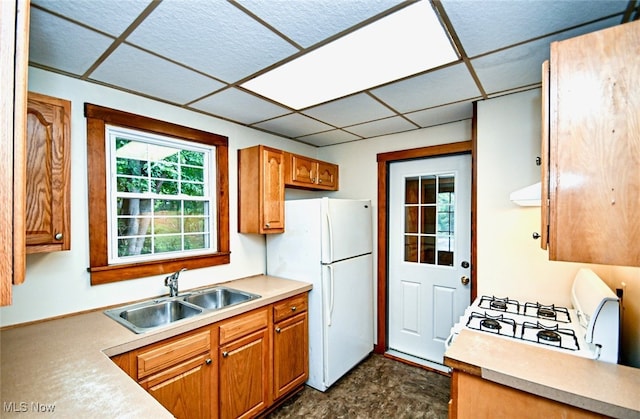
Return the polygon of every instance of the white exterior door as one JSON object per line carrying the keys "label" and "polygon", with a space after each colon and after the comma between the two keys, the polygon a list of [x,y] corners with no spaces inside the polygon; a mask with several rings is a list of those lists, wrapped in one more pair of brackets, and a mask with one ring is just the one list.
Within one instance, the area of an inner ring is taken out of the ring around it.
{"label": "white exterior door", "polygon": [[394,163],[390,164],[389,195],[389,233],[388,334],[389,350],[439,364],[443,364],[444,343],[453,325],[470,302],[470,261],[471,155],[465,154]]}

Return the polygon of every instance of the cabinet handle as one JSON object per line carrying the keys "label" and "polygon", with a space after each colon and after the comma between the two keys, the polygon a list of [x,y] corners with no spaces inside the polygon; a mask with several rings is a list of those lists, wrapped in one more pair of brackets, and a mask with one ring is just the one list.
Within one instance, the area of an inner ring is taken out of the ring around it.
{"label": "cabinet handle", "polygon": [[61,233],[56,233],[54,236],[55,240],[62,240],[63,238],[63,234]]}
{"label": "cabinet handle", "polygon": [[205,360],[206,365],[210,365],[212,362],[213,361],[209,358]]}
{"label": "cabinet handle", "polygon": [[291,309],[291,311],[295,312],[297,308],[296,306],[292,306]]}
{"label": "cabinet handle", "polygon": [[228,357],[229,353],[226,351],[222,353],[223,357],[226,358]]}
{"label": "cabinet handle", "polygon": [[278,327],[275,329],[276,333],[281,333],[281,328]]}

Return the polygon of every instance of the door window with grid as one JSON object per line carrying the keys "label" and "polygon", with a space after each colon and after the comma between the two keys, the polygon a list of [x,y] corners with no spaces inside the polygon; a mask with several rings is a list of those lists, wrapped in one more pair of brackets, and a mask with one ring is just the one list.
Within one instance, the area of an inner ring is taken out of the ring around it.
{"label": "door window with grid", "polygon": [[455,245],[454,240],[455,216],[455,174],[438,174],[436,175],[413,176],[405,178],[404,227],[404,242],[405,246],[404,261],[425,264],[448,266],[453,266]]}
{"label": "door window with grid", "polygon": [[108,215],[109,233],[109,263],[122,263],[174,257],[176,253],[195,255],[215,251],[215,196],[213,175],[215,171],[215,147],[185,141],[118,127],[107,126],[108,186],[109,211]]}

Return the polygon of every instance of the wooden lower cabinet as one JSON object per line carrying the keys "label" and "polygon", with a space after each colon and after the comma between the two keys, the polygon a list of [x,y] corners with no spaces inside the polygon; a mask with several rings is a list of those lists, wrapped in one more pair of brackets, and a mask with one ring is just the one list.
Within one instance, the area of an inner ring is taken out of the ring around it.
{"label": "wooden lower cabinet", "polygon": [[134,379],[169,411],[177,418],[253,418],[272,408],[302,386],[308,377],[308,341],[307,292],[287,299],[154,344],[112,357],[112,361]]}
{"label": "wooden lower cabinet", "polygon": [[308,320],[307,309],[308,303],[307,294],[296,296],[275,304],[273,309],[274,323],[273,348],[273,380],[274,400],[280,399],[304,384],[307,380],[309,371],[308,350]]}
{"label": "wooden lower cabinet", "polygon": [[[220,419],[253,417],[265,409],[271,404],[270,391],[271,375],[270,370],[270,354],[269,311],[267,307],[234,318],[220,325],[219,372],[219,381]],[[227,339],[230,335],[234,340]]]}
{"label": "wooden lower cabinet", "polygon": [[571,419],[576,418],[601,418],[601,415],[539,396],[486,380],[478,376],[454,370],[452,376],[451,399],[449,405],[449,419],[482,418],[499,418],[516,417],[524,419],[555,418]]}

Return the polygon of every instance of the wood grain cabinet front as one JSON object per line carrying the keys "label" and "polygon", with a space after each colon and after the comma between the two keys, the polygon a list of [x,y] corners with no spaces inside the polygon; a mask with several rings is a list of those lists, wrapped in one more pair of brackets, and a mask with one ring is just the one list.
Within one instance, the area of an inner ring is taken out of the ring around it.
{"label": "wood grain cabinet front", "polygon": [[556,260],[628,266],[640,266],[640,247],[637,242],[640,233],[640,119],[640,21],[635,21],[551,44],[550,62],[543,66],[542,143],[542,247],[549,249],[549,259]]}
{"label": "wood grain cabinet front", "polygon": [[219,371],[219,410],[221,419],[232,418],[246,418],[253,417],[268,407],[271,403],[270,383],[271,379],[270,357],[269,312],[268,307],[235,317],[220,324]]}
{"label": "wood grain cabinet front", "polygon": [[71,104],[69,101],[29,92],[27,105],[26,168],[26,239],[27,253],[59,251],[70,249],[70,121]]}
{"label": "wood grain cabinet front", "polygon": [[306,293],[288,299],[274,305],[273,313],[274,319],[273,352],[273,381],[274,401],[291,393],[307,381],[309,372],[308,347],[308,318],[307,314],[308,298]]}
{"label": "wood grain cabinet front", "polygon": [[[213,414],[212,410],[214,390],[212,386],[215,373],[211,340],[211,332],[208,327],[195,332],[173,338],[138,350],[129,355],[130,368],[130,375],[134,376],[140,385],[176,417],[188,419],[210,418]],[[121,367],[126,364],[126,360],[116,358],[115,360]]]}
{"label": "wood grain cabinet front", "polygon": [[239,212],[238,229],[240,233],[251,233],[260,234],[283,233],[284,226],[284,153],[279,150],[260,145],[238,151],[238,181],[239,197],[238,208]]}
{"label": "wood grain cabinet front", "polygon": [[338,165],[291,153],[285,152],[285,185],[290,187],[314,190],[327,190],[334,191],[338,190],[338,175],[339,169]]}

